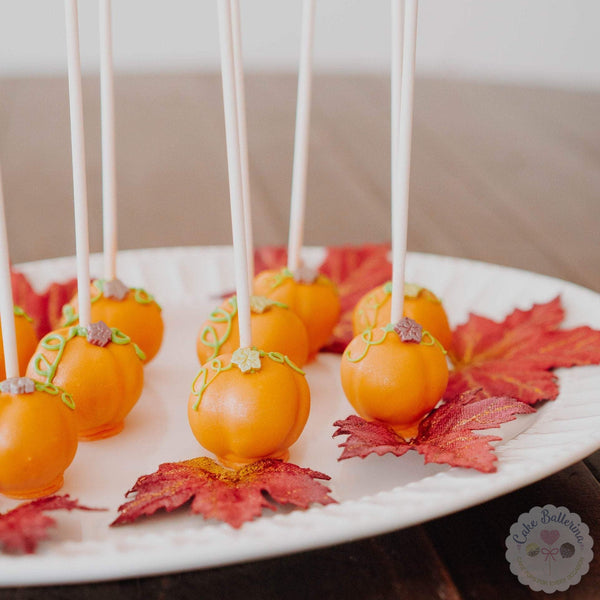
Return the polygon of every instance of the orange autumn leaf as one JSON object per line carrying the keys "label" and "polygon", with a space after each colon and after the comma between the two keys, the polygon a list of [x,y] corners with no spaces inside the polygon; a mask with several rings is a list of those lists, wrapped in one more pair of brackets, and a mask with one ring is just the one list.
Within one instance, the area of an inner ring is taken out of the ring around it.
{"label": "orange autumn leaf", "polygon": [[330,480],[327,475],[289,463],[273,459],[265,459],[235,470],[225,468],[206,456],[180,462],[161,464],[156,472],[140,477],[126,496],[135,494],[134,498],[119,507],[119,516],[112,525],[131,523],[143,515],[151,515],[161,508],[169,513],[191,500],[191,513],[201,514],[207,519],[212,518],[226,522],[237,529],[245,522],[260,516],[263,508],[276,509],[278,504],[289,504],[306,510],[312,503],[328,504],[336,502],[329,494],[330,490],[317,480]]}
{"label": "orange autumn leaf", "polygon": [[548,303],[535,305],[527,311],[515,310],[500,323],[471,313],[468,321],[453,332],[453,341],[448,353],[453,365],[445,398],[452,399],[469,389],[480,388],[489,396],[508,395],[530,404],[545,400],[555,400],[559,391],[557,379],[552,370],[558,368],[596,364],[600,364],[600,332],[585,326],[569,329],[559,329],[565,315],[561,301],[559,296]]}
{"label": "orange autumn leaf", "polygon": [[46,514],[47,511],[60,510],[104,510],[90,508],[80,505],[77,500],[73,500],[67,495],[54,495],[31,501],[20,505],[4,514],[0,514],[0,546],[5,552],[20,553],[34,553],[39,542],[48,537],[48,529],[56,524],[55,520]]}
{"label": "orange autumn leaf", "polygon": [[389,452],[399,457],[411,450],[417,451],[424,456],[426,463],[447,464],[451,466],[471,468],[487,473],[496,471],[497,458],[490,443],[502,439],[495,435],[477,435],[472,432],[497,427],[501,424],[516,419],[515,415],[535,412],[534,409],[515,399],[506,397],[486,397],[479,390],[471,391],[443,404],[429,413],[420,423],[417,436],[410,440],[406,440],[384,423],[367,421],[354,414],[333,424],[338,428],[332,436],[348,435],[348,439],[339,446],[344,449],[338,460],[356,457],[364,458],[373,452],[380,456]]}

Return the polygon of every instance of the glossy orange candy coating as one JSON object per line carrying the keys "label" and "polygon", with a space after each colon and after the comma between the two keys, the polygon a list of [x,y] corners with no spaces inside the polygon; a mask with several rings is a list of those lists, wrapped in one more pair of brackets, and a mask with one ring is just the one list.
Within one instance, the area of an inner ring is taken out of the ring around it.
{"label": "glossy orange candy coating", "polygon": [[121,343],[109,342],[106,346],[100,347],[89,343],[85,337],[78,336],[70,337],[72,328],[63,328],[49,334],[41,340],[37,350],[27,369],[27,376],[37,381],[46,382],[49,377],[43,373],[47,364],[52,365],[57,359],[57,349],[47,349],[49,344],[54,346],[59,336],[65,341],[63,351],[50,382],[68,391],[75,401],[78,436],[82,440],[97,440],[115,435],[123,429],[125,418],[140,397],[143,386],[143,364],[132,343]]}
{"label": "glossy orange candy coating", "polygon": [[[451,345],[452,334],[446,313],[440,300],[430,290],[416,285],[409,284],[405,287],[404,306],[403,315],[413,319],[429,332],[447,349]],[[391,314],[391,284],[388,282],[370,291],[361,298],[354,309],[352,319],[354,336],[358,335],[368,329],[385,326],[390,322]]]}
{"label": "glossy orange candy coating", "polygon": [[66,405],[61,398],[62,392],[53,393],[37,390],[32,393],[18,394],[0,393],[0,493],[19,499],[29,499],[51,494],[57,491],[63,485],[63,474],[74,458],[77,447],[77,430],[74,410]]}
{"label": "glossy orange candy coating", "polygon": [[[36,334],[34,325],[31,319],[19,310],[19,314],[15,314],[15,332],[17,344],[17,351],[20,376],[24,374],[28,363],[36,348],[38,343],[38,339]],[[0,334],[0,382],[6,378],[4,359],[4,349],[2,337]]]}
{"label": "glossy orange candy coating", "polygon": [[[96,281],[91,285],[91,296],[93,300],[91,306],[91,322],[103,321],[110,327],[114,327],[125,333],[138,345],[145,355],[145,363],[150,362],[156,355],[161,347],[164,331],[164,325],[160,306],[142,290],[130,289],[123,300],[105,297],[96,286]],[[75,314],[75,318],[61,321],[62,326],[72,325],[77,323],[76,313],[78,309],[78,297],[76,293],[69,303],[71,314]]]}
{"label": "glossy orange candy coating", "polygon": [[193,434],[202,446],[216,455],[225,466],[236,467],[265,458],[279,458],[285,460],[289,457],[288,449],[299,437],[306,423],[310,408],[310,393],[304,374],[286,363],[264,356],[261,360],[261,368],[253,372],[243,373],[236,365],[231,363],[232,354],[224,354],[205,365],[194,382],[188,405],[188,418]]}
{"label": "glossy orange candy coating", "polygon": [[[295,364],[301,367],[306,363],[308,356],[308,335],[304,323],[293,311],[281,304],[274,304],[265,308],[263,312],[251,311],[251,333],[253,344],[267,352],[274,351],[289,357]],[[233,353],[240,346],[237,306],[234,298],[224,301],[222,305],[212,313],[210,317],[202,326],[197,338],[196,350],[200,363],[203,364],[221,354]]]}
{"label": "glossy orange candy coating", "polygon": [[424,331],[422,342],[403,342],[395,332],[385,328],[377,328],[354,338],[343,353],[341,364],[342,387],[348,400],[360,416],[367,420],[384,422],[405,437],[413,437],[417,432],[419,422],[440,400],[447,386],[448,370],[445,353],[435,339]]}
{"label": "glossy orange candy coating", "polygon": [[340,316],[341,309],[339,296],[336,286],[325,276],[319,275],[313,283],[301,283],[296,281],[286,268],[282,270],[269,270],[261,272],[254,280],[254,294],[266,296],[285,304],[298,315],[305,325],[308,333],[309,345],[309,360],[313,358],[322,347],[326,345]]}

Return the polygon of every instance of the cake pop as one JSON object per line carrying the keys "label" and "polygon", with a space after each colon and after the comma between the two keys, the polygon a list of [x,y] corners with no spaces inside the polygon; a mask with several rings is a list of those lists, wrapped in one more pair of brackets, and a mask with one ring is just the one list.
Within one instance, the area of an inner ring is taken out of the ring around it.
{"label": "cake pop", "polygon": [[290,359],[279,353],[249,348],[237,349],[233,354],[221,355],[203,366],[194,381],[188,404],[188,419],[196,439],[208,450],[214,453],[225,466],[236,467],[264,458],[277,458],[285,460],[289,457],[288,449],[299,437],[306,423],[310,407],[310,391],[303,372]]}
{"label": "cake pop", "polygon": [[[128,335],[140,348],[145,356],[144,362],[147,363],[155,357],[161,346],[164,330],[164,326],[160,307],[151,295],[141,288],[128,288],[118,279],[107,280],[95,280],[91,287],[91,310],[90,317],[93,322],[102,321],[111,327],[114,327]],[[78,316],[77,312],[78,298],[76,293],[72,300],[63,307],[63,318],[61,322],[62,327],[70,326],[78,323]]]}
{"label": "cake pop", "polygon": [[[449,348],[452,338],[452,334],[445,311],[441,302],[430,290],[415,284],[404,284],[404,315],[418,322],[438,340],[444,348]],[[391,298],[392,286],[390,281],[370,291],[361,298],[354,309],[352,317],[353,331],[355,336],[367,329],[384,326],[390,322],[391,314]]]}
{"label": "cake pop", "polygon": [[[111,0],[105,0],[99,4],[100,42],[100,72],[102,160],[103,229],[104,279],[95,281],[92,285],[91,321],[101,321],[124,332],[136,342],[145,354],[145,362],[152,360],[161,346],[164,327],[160,307],[151,295],[141,289],[127,287],[117,277],[117,210],[114,91],[114,75],[112,49]],[[61,326],[73,325],[78,322],[77,307],[78,301],[76,297],[64,309],[64,316]]]}
{"label": "cake pop", "polygon": [[89,275],[89,249],[81,70],[79,51],[77,0],[65,0],[66,18],[68,70],[73,178],[79,324],[51,332],[40,341],[36,353],[28,365],[27,372],[29,377],[42,383],[57,385],[67,390],[75,400],[78,435],[82,439],[93,440],[114,435],[123,428],[123,421],[141,394],[143,383],[142,353],[130,338],[115,328],[110,328],[103,322],[91,323],[91,309]]}
{"label": "cake pop", "polygon": [[130,338],[115,328],[110,328],[102,322],[90,324],[87,328],[75,326],[60,329],[47,334],[40,342],[27,370],[27,376],[40,382],[59,386],[69,391],[75,401],[78,435],[81,440],[97,440],[117,434],[123,429],[125,418],[140,397],[143,385],[143,353]]}
{"label": "cake pop", "polygon": [[[239,38],[239,18],[232,19],[232,11],[239,11],[237,0],[218,0],[222,73],[234,256],[240,347],[231,354],[223,354],[207,362],[196,376],[188,402],[188,419],[194,435],[203,446],[214,453],[224,465],[234,467],[268,457],[287,459],[289,446],[294,443],[301,433],[308,417],[310,402],[310,393],[303,371],[286,356],[277,352],[269,352],[253,347],[252,340],[248,259],[245,232],[245,222],[250,216],[243,203],[238,116],[240,90],[236,88],[235,66],[238,43],[234,44],[233,38]],[[237,62],[241,69],[241,62],[238,55]]]}
{"label": "cake pop", "polygon": [[7,379],[0,384],[0,493],[19,499],[28,499],[52,494],[62,487],[64,472],[73,460],[77,447],[77,433],[74,406],[71,396],[55,385],[38,383],[25,377]]}
{"label": "cake pop", "polygon": [[[289,357],[292,362],[301,367],[306,363],[308,352],[308,336],[304,325],[298,316],[285,305],[268,298],[253,295],[250,299],[251,319],[251,333],[254,344],[267,352],[274,351]],[[197,340],[197,354],[201,365],[221,354],[231,353],[239,347],[238,316],[237,300],[235,296],[228,299],[218,308],[214,310],[201,328]]]}
{"label": "cake pop", "polygon": [[35,339],[35,334],[27,328],[32,326],[22,311],[14,308],[12,289],[1,168],[0,170],[0,316],[3,325],[0,338],[3,376],[0,385],[0,493],[17,498],[33,498],[53,493],[62,486],[64,472],[73,460],[77,447],[76,425],[72,399],[68,394],[56,386],[37,383],[25,377],[20,377],[22,356],[16,347],[24,338]]}
{"label": "cake pop", "polygon": [[[33,321],[20,307],[14,306],[13,310],[14,314],[14,323],[17,347],[19,374],[24,374],[28,363],[36,348],[38,341]],[[1,335],[0,338],[0,382],[7,377],[4,366],[4,348]]]}
{"label": "cake pop", "polygon": [[328,342],[333,330],[339,319],[341,310],[339,295],[335,284],[325,276],[304,268],[293,273],[287,268],[279,270],[269,270],[261,272],[254,280],[254,294],[263,295],[285,304],[298,315],[305,325],[308,334],[309,344],[309,360],[313,358],[321,348]]}
{"label": "cake pop", "polygon": [[352,340],[344,352],[341,361],[342,386],[348,399],[357,412],[365,419],[384,422],[406,439],[417,435],[420,420],[437,404],[445,390],[448,379],[448,369],[444,349],[432,334],[424,330],[420,324],[407,317],[402,317],[404,310],[404,280],[407,231],[412,127],[412,115],[417,17],[417,0],[392,0],[392,31],[393,45],[392,68],[392,277],[390,304],[390,322],[384,326],[366,330]]}
{"label": "cake pop", "polygon": [[347,398],[359,415],[368,420],[385,422],[401,435],[408,438],[416,435],[419,421],[437,404],[445,391],[448,379],[448,369],[444,350],[436,339],[413,320],[404,317],[396,324],[367,330],[354,338],[343,353],[341,364],[342,387]]}

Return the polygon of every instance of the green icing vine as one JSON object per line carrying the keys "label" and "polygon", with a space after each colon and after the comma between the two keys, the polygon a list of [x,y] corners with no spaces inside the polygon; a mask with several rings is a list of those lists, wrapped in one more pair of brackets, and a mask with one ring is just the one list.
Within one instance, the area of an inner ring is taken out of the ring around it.
{"label": "green icing vine", "polygon": [[[67,343],[75,337],[87,337],[87,330],[83,327],[77,325],[70,327],[66,336],[64,336],[56,332],[52,332],[44,337],[40,343],[43,349],[58,353],[51,364],[41,351],[33,357],[33,367],[35,371],[39,376],[44,378],[46,384],[51,384],[55,376]],[[146,358],[144,353],[126,334],[115,328],[111,328],[112,335],[111,341],[118,345],[132,344],[135,352],[139,359],[143,361]]]}
{"label": "green icing vine", "polygon": [[301,375],[305,375],[305,372],[296,365],[289,357],[278,352],[266,352],[263,350],[259,351],[261,358],[266,357],[272,360],[277,363],[281,364],[285,364]]}
{"label": "green icing vine", "polygon": [[75,404],[71,395],[67,392],[58,386],[52,383],[44,383],[35,381],[35,386],[36,390],[47,393],[54,396],[61,394],[61,399],[64,404],[69,408],[73,410],[75,409]]}
{"label": "green icing vine", "polygon": [[275,289],[284,283],[285,280],[289,279],[293,279],[293,273],[286,267],[284,267],[274,276],[274,280],[271,286],[271,290]]}
{"label": "green icing vine", "polygon": [[[196,402],[192,405],[192,409],[197,411],[200,404],[203,393],[219,374],[232,369],[235,364],[231,362],[224,367],[220,358],[214,358],[206,366],[202,366],[199,372],[192,383],[192,394],[197,398]],[[280,364],[285,364],[301,375],[305,375],[305,372],[301,369],[292,361],[287,356],[277,352],[266,352],[263,350],[258,350],[259,354],[261,358],[268,358],[273,361]],[[209,379],[209,369],[214,370],[214,375]],[[257,372],[253,370],[248,372],[250,374]],[[196,389],[199,382],[201,383],[200,388]]]}
{"label": "green icing vine", "polygon": [[[429,331],[423,330],[422,333],[422,339],[420,343],[425,346],[435,346],[437,345],[444,355],[447,355],[447,351],[442,345]],[[427,341],[425,341],[425,336],[429,337]]]}
{"label": "green icing vine", "polygon": [[[156,301],[155,300],[154,296],[142,288],[130,288],[134,293],[134,300],[139,304],[150,304]],[[104,294],[104,285],[106,280],[102,279],[98,279],[93,282],[94,286],[101,292],[97,296],[92,299],[92,303]],[[156,303],[159,309],[161,309],[160,305]]]}
{"label": "green icing vine", "polygon": [[146,355],[136,343],[132,342],[131,338],[117,328],[111,328],[112,335],[111,340],[114,344],[121,345],[132,344],[135,352],[139,359],[143,361],[146,359]]}
{"label": "green icing vine", "polygon": [[[393,326],[390,324],[383,328],[378,328],[377,330],[371,329],[365,330],[360,336],[366,345],[364,351],[359,356],[354,358],[350,356],[350,351],[346,349],[345,354],[349,362],[356,363],[364,359],[368,352],[371,346],[383,344],[389,332],[393,332]],[[374,335],[374,331],[378,331],[376,330],[382,331],[383,335],[380,339],[376,340],[373,339]]]}
{"label": "green icing vine", "polygon": [[[217,308],[210,313],[208,320],[216,324],[226,323],[226,329],[221,338],[219,338],[215,327],[209,324],[204,327],[200,333],[200,343],[213,350],[212,354],[206,360],[211,360],[217,357],[221,352],[222,346],[226,343],[230,336],[233,328],[233,322],[238,310],[236,297],[234,296],[228,299],[228,302],[232,308],[231,312],[221,307]],[[289,305],[260,296],[251,296],[251,311],[253,299],[264,298],[268,301],[265,310],[272,306],[276,306],[287,309]]]}
{"label": "green icing vine", "polygon": [[28,322],[33,323],[33,320],[20,306],[14,305],[13,308],[14,315],[18,317],[22,317],[26,319]]}
{"label": "green icing vine", "polygon": [[219,338],[215,328],[211,325],[207,325],[202,331],[200,335],[200,342],[209,348],[213,348],[213,352],[208,360],[212,360],[218,356],[223,345],[229,338],[231,333],[233,320],[237,312],[237,303],[235,297],[228,300],[233,309],[231,313],[220,307],[211,312],[208,319],[214,323],[227,323],[226,329],[222,337]]}
{"label": "green icing vine", "polygon": [[[354,363],[359,362],[365,358],[371,346],[379,345],[383,343],[389,333],[397,334],[394,330],[394,324],[391,323],[382,328],[370,329],[365,330],[360,336],[365,343],[365,347],[362,353],[356,357],[351,357],[349,349],[345,351],[345,355],[348,361]],[[437,345],[445,356],[447,352],[440,343],[432,334],[425,330],[423,330],[420,344],[426,346],[433,346]],[[374,332],[380,330],[384,335],[378,339],[374,339]]]}
{"label": "green icing vine", "polygon": [[[192,394],[198,398],[192,407],[197,412],[203,394],[212,381],[221,373],[233,369],[233,362],[224,367],[221,360],[217,358],[210,362],[208,367],[203,366],[194,380],[192,384]],[[209,367],[214,371],[214,375],[209,380],[208,377]],[[201,384],[199,389],[197,391],[196,387],[199,382]]]}
{"label": "green icing vine", "polygon": [[45,383],[52,383],[57,369],[64,352],[67,342],[78,334],[79,327],[75,326],[70,328],[66,337],[58,333],[53,332],[45,336],[40,343],[44,349],[57,353],[54,360],[51,364],[42,352],[39,353],[33,357],[33,366],[36,373],[41,377],[45,378]]}
{"label": "green icing vine", "polygon": [[62,311],[64,326],[70,326],[74,324],[78,321],[78,315],[74,308],[71,304],[66,304],[62,307]]}
{"label": "green icing vine", "polygon": [[[383,287],[384,296],[381,301],[377,301],[376,298],[378,290],[373,291],[365,300],[365,305],[358,310],[358,315],[364,318],[367,324],[366,329],[369,330],[376,326],[378,314],[380,309],[387,300],[392,291],[392,282],[387,282]],[[370,311],[373,311],[373,318],[369,319]]]}
{"label": "green icing vine", "polygon": [[152,295],[142,288],[134,288],[134,300],[140,304],[149,304],[156,301]]}
{"label": "green icing vine", "polygon": [[98,293],[94,295],[89,299],[92,304],[96,302],[102,297],[104,290],[104,280],[94,280],[93,282],[93,286],[97,291]]}

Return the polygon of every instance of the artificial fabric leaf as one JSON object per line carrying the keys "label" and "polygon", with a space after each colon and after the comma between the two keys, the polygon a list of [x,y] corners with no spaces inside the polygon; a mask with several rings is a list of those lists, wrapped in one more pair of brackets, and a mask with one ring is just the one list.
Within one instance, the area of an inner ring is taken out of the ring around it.
{"label": "artificial fabric leaf", "polygon": [[277,269],[284,267],[287,263],[287,248],[280,246],[263,246],[265,247],[256,248],[254,252],[254,269],[257,274],[264,270]]}
{"label": "artificial fabric leaf", "polygon": [[37,335],[41,338],[51,330],[56,328],[61,318],[63,305],[69,302],[75,293],[77,284],[75,278],[63,283],[53,282],[43,293],[37,293],[23,273],[13,271],[11,274],[14,302],[19,306],[34,320]]}
{"label": "artificial fabric leaf", "polygon": [[55,525],[55,520],[44,513],[54,510],[99,510],[80,505],[77,500],[73,500],[67,495],[60,496],[56,495],[42,498],[25,503],[4,514],[0,515],[0,545],[4,551],[18,553],[31,553],[35,552],[38,542],[48,537],[48,529]]}
{"label": "artificial fabric leaf", "polygon": [[353,337],[352,324],[352,313],[360,298],[374,288],[390,280],[392,273],[392,266],[388,258],[390,248],[388,244],[345,247],[331,247],[327,249],[327,256],[319,270],[336,284],[340,293],[341,309],[341,318],[334,330],[332,339],[324,351],[342,353]]}
{"label": "artificial fabric leaf", "polygon": [[208,457],[200,457],[180,462],[161,464],[156,472],[140,477],[130,491],[125,495],[135,494],[134,498],[119,507],[119,516],[112,525],[129,523],[144,515],[150,515],[162,508],[169,513],[192,499],[191,508],[193,513],[220,520],[238,529],[245,522],[260,516],[263,508],[276,509],[274,502],[293,505],[304,509],[313,503],[328,504],[336,501],[328,495],[330,490],[316,479],[329,480],[327,475],[280,460],[264,459],[236,470],[226,469]]}
{"label": "artificial fabric leaf", "polygon": [[533,408],[512,398],[506,397],[487,397],[478,390],[465,393],[455,400],[446,402],[429,413],[420,424],[417,436],[410,440],[406,440],[384,423],[368,422],[354,414],[333,424],[338,427],[333,436],[348,435],[348,439],[339,446],[344,449],[338,460],[356,457],[364,458],[372,453],[379,455],[390,453],[400,457],[410,450],[415,450],[424,456],[426,463],[447,464],[451,466],[473,468],[483,472],[493,472],[497,469],[495,463],[497,459],[490,442],[500,440],[499,436],[474,434],[473,431],[497,427],[501,424],[516,419],[515,415],[536,412]]}
{"label": "artificial fabric leaf", "polygon": [[548,303],[535,305],[528,311],[516,310],[500,323],[471,313],[468,322],[454,330],[449,356],[453,365],[445,395],[445,399],[453,399],[469,389],[480,388],[489,396],[508,395],[530,404],[545,400],[552,400],[557,397],[559,390],[556,377],[550,370],[557,368],[596,364],[600,363],[600,332],[585,326],[569,329],[558,329],[566,314],[558,297]]}

